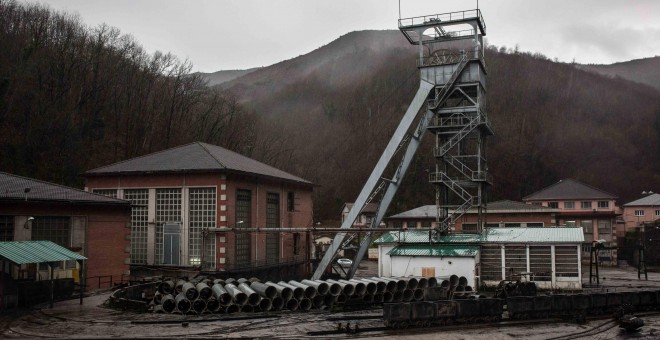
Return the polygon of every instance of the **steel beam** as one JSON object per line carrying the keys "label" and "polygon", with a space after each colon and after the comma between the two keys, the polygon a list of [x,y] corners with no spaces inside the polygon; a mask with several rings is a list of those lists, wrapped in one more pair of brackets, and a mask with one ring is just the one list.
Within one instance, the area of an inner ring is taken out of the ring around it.
{"label": "steel beam", "polygon": [[[423,105],[425,104],[428,97],[435,85],[425,81],[421,80],[419,88],[416,94],[380,158],[357,198],[352,208],[343,222],[341,226],[342,229],[350,229],[358,216],[368,202],[368,199],[380,181],[386,168],[393,158],[396,151],[401,144]],[[319,280],[336,255],[347,233],[339,232],[335,237],[331,245],[324,255],[312,277],[313,280]]]}

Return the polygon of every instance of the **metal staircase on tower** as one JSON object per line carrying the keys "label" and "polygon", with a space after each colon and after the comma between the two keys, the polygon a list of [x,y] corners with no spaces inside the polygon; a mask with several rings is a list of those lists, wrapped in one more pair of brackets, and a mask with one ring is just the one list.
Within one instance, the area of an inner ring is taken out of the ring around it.
{"label": "metal staircase on tower", "polygon": [[[417,45],[419,54],[417,65],[420,72],[420,85],[416,94],[371,174],[340,227],[347,231],[337,233],[332,243],[319,263],[311,279],[321,279],[342,249],[346,248],[356,233],[353,229],[354,222],[369,202],[377,203],[378,208],[353,260],[353,265],[345,274],[348,279],[354,275],[360,261],[364,256],[420,144],[424,134],[428,131],[435,135],[435,170],[429,174],[429,181],[436,185],[436,203],[438,210],[434,232],[430,236],[449,233],[457,219],[471,209],[476,209],[479,218],[475,232],[479,232],[484,225],[486,186],[491,182],[487,170],[485,147],[485,138],[492,133],[483,106],[485,102],[486,72],[483,56],[483,39],[486,26],[479,9],[474,10],[399,19],[399,28],[411,44]],[[387,167],[398,162],[394,172],[391,176],[385,174]]]}

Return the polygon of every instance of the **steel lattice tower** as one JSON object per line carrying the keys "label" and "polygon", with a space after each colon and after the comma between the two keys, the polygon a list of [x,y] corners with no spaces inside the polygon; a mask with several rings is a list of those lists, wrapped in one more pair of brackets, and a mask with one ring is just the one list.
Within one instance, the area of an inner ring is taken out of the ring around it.
{"label": "steel lattice tower", "polygon": [[[477,232],[482,229],[485,218],[485,189],[490,182],[487,168],[484,139],[492,133],[483,108],[486,91],[486,70],[483,55],[483,37],[485,33],[485,23],[478,9],[466,11],[417,17],[399,20],[399,28],[411,44],[418,46],[419,54],[417,65],[420,71],[420,81],[419,88],[393,135],[341,226],[346,232],[338,233],[313,274],[312,279],[320,279],[342,249],[348,248],[357,234],[350,231],[356,219],[369,202],[377,202],[378,208],[369,228],[378,228],[427,130],[435,135],[435,148],[436,166],[430,177],[430,182],[437,185],[436,193],[438,210],[436,235],[448,233],[456,220],[470,209],[477,209],[479,216]],[[367,233],[361,242],[351,268],[346,274],[347,279],[352,277],[371,242],[373,233]],[[395,154],[402,153],[393,175],[385,177],[386,168],[396,159]],[[430,229],[428,237],[433,238],[433,233]]]}

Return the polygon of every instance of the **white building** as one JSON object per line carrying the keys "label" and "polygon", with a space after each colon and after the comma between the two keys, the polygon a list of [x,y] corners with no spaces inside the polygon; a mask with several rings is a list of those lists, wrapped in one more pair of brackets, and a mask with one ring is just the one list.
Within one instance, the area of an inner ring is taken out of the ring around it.
{"label": "white building", "polygon": [[568,227],[549,227],[545,228],[487,228],[484,234],[459,234],[429,238],[429,231],[388,232],[375,241],[379,250],[379,276],[434,276],[443,278],[452,275],[465,276],[472,287],[497,285],[502,280],[534,280],[539,288],[581,289],[580,249],[584,238],[582,228]]}

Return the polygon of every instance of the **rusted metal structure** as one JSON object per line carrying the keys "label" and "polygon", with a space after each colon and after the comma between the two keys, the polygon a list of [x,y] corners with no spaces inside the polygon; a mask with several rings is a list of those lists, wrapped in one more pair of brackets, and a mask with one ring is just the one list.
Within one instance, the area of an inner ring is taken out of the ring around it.
{"label": "rusted metal structure", "polygon": [[[398,25],[400,30],[411,44],[418,46],[418,56],[417,65],[420,71],[420,84],[416,94],[371,174],[341,226],[347,233],[338,232],[311,279],[320,279],[334,260],[339,252],[353,242],[357,234],[351,231],[354,222],[365,207],[372,202],[379,204],[377,211],[371,222],[370,229],[378,228],[426,131],[435,134],[435,145],[434,154],[437,159],[435,169],[430,174],[430,182],[436,185],[436,204],[438,208],[435,232],[429,234],[429,238],[450,232],[455,221],[469,209],[477,209],[479,216],[476,232],[480,231],[484,224],[486,204],[485,196],[486,186],[491,182],[487,169],[485,146],[485,138],[492,134],[484,108],[486,89],[486,69],[484,59],[483,37],[486,33],[486,26],[480,10],[473,10],[400,19]],[[351,267],[345,275],[351,279],[372,240],[372,233],[367,233],[361,241]],[[392,164],[396,165],[394,174],[386,175],[386,169]]]}

